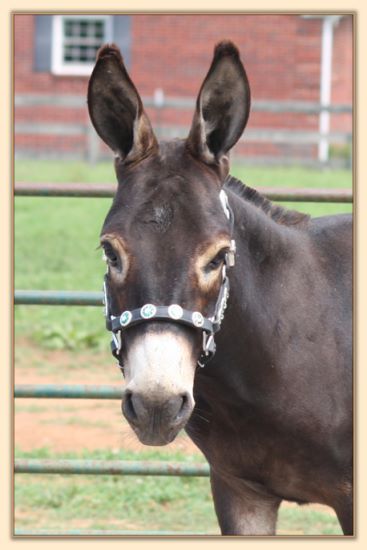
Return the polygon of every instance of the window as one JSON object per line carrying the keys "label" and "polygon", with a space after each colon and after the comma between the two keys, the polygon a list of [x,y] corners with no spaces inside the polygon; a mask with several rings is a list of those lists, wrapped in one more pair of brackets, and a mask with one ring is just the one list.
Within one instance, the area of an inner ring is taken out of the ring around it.
{"label": "window", "polygon": [[79,16],[59,15],[53,17],[52,50],[52,72],[56,74],[65,75],[89,75],[93,68],[98,50],[103,43],[111,42],[112,38],[112,20],[111,16]]}

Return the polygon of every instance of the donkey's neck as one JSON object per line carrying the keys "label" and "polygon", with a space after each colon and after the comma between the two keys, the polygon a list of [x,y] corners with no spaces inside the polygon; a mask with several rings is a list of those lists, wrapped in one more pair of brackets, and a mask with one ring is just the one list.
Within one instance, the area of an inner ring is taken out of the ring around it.
{"label": "donkey's neck", "polygon": [[268,267],[272,270],[283,261],[290,259],[297,250],[297,243],[304,233],[308,223],[309,217],[301,213],[285,209],[272,203],[248,187],[250,196],[255,192],[254,199],[247,199],[229,189],[229,201],[234,213],[235,221],[234,225],[240,258],[246,256],[247,266],[260,273],[265,273]]}
{"label": "donkey's neck", "polygon": [[[213,372],[208,374],[226,381],[229,377],[223,376],[222,369],[231,369],[232,373],[237,372],[229,379],[234,385],[227,394],[240,394],[242,399],[253,399],[256,394],[262,395],[262,382],[277,376],[278,366],[276,362],[287,343],[289,335],[299,321],[293,318],[292,310],[299,299],[297,292],[299,282],[307,284],[306,277],[313,277],[312,257],[307,229],[301,227],[284,225],[275,221],[259,207],[228,191],[229,200],[235,219],[235,228],[234,235],[237,245],[236,264],[230,276],[231,287],[229,305],[222,328],[217,337],[218,349]],[[220,350],[227,350],[225,356]]]}

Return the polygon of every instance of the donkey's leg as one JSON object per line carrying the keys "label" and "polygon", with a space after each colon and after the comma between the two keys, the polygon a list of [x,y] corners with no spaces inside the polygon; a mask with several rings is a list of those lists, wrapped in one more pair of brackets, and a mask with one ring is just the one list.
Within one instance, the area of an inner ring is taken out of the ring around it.
{"label": "donkey's leg", "polygon": [[345,498],[344,501],[335,506],[334,507],[336,513],[344,535],[353,535],[354,531],[353,520],[353,500],[351,495]]}
{"label": "donkey's leg", "polygon": [[278,508],[281,502],[281,499],[260,492],[240,481],[236,487],[217,475],[211,471],[211,484],[215,508],[222,534],[223,535],[275,535]]}

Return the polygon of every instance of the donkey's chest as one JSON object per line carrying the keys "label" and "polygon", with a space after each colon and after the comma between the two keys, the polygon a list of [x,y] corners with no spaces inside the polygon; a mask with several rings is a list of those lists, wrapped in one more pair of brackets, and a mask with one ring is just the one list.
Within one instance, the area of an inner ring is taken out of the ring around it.
{"label": "donkey's chest", "polygon": [[290,433],[281,433],[276,427],[276,423],[270,421],[266,426],[253,421],[232,423],[216,419],[214,415],[208,420],[199,419],[199,424],[192,424],[187,431],[206,457],[212,468],[223,477],[251,482],[260,486],[270,493],[288,500],[324,502],[322,486],[324,486],[326,477],[332,477],[332,473],[324,471],[322,458],[312,446],[311,442],[303,441]]}

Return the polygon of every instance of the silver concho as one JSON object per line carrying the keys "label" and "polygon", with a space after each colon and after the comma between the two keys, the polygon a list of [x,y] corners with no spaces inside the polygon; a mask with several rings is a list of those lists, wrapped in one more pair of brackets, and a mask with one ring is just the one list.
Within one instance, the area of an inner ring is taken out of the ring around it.
{"label": "silver concho", "polygon": [[183,315],[183,310],[181,306],[176,304],[173,304],[168,307],[168,314],[172,319],[176,320],[180,319]]}
{"label": "silver concho", "polygon": [[145,319],[149,319],[155,316],[157,309],[155,308],[157,307],[152,304],[146,304],[141,308],[140,313],[141,317]]}
{"label": "silver concho", "polygon": [[122,327],[126,327],[130,322],[132,317],[132,313],[129,311],[127,310],[123,312],[120,317],[120,324]]}
{"label": "silver concho", "polygon": [[204,323],[204,319],[203,315],[199,312],[195,311],[197,312],[193,312],[192,317],[193,324],[197,327],[202,327]]}

